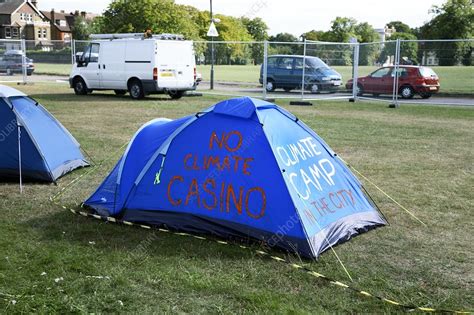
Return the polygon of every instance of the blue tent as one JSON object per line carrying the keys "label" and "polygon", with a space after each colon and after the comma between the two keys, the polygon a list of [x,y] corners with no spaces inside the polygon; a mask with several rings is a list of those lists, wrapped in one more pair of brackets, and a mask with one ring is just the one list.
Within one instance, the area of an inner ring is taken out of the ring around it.
{"label": "blue tent", "polygon": [[128,221],[163,225],[173,229],[197,233],[208,233],[223,237],[249,237],[310,257],[317,257],[325,250],[358,234],[387,223],[363,192],[361,184],[321,138],[296,117],[274,104],[246,97],[224,101],[201,113],[173,121],[162,119],[153,120],[145,125],[137,132],[117,165],[97,190],[85,203],[102,215],[114,216]]}
{"label": "blue tent", "polygon": [[24,178],[28,180],[54,182],[60,177],[77,168],[89,165],[81,153],[79,144],[65,128],[41,105],[18,90],[5,86],[0,86],[0,179]]}

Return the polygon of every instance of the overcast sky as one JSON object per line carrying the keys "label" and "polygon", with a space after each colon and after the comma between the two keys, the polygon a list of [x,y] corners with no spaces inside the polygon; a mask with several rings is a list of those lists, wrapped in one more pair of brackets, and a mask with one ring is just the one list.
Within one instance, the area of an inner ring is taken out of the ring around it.
{"label": "overcast sky", "polygon": [[[329,30],[330,22],[337,16],[352,17],[362,22],[369,22],[374,28],[382,28],[388,21],[399,20],[413,27],[421,26],[426,21],[430,20],[429,9],[434,5],[442,5],[447,0],[399,0],[395,1],[381,0],[326,0],[322,1],[308,0],[213,0],[215,12],[235,16],[262,17],[270,27],[270,34],[275,34],[281,32],[288,32],[298,36],[305,32],[313,29],[320,30]],[[101,13],[111,1],[107,0],[84,0],[80,1],[38,0],[41,10],[48,10],[53,8],[57,10],[64,9],[68,11],[81,10],[97,13]],[[209,0],[176,0],[177,3],[191,5],[201,9],[209,10]]]}

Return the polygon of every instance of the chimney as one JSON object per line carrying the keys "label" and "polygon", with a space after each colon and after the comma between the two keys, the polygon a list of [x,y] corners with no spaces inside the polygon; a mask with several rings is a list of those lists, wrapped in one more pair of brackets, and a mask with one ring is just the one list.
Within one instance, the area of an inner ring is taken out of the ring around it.
{"label": "chimney", "polygon": [[84,11],[81,11],[80,13],[81,17],[85,19],[86,18],[86,14],[88,14]]}
{"label": "chimney", "polygon": [[79,16],[79,10],[75,10],[74,14],[75,16]]}
{"label": "chimney", "polygon": [[37,8],[38,8],[38,1],[36,0],[32,0],[30,1],[33,6]]}
{"label": "chimney", "polygon": [[50,24],[53,25],[55,24],[55,12],[54,8],[52,8],[50,13],[51,17]]}

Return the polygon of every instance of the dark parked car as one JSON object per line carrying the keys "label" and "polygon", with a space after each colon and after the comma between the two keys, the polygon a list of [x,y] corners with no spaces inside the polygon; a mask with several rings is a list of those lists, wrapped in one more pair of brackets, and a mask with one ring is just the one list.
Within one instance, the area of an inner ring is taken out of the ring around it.
{"label": "dark parked car", "polygon": [[[268,57],[267,78],[266,91],[271,92],[278,88],[281,88],[288,92],[294,89],[301,88],[302,84],[303,70],[303,60],[305,60],[305,90],[309,90],[313,93],[317,93],[324,91],[335,92],[342,84],[342,76],[326,64],[320,59],[316,57],[308,57],[292,55],[273,55]],[[263,64],[261,68],[259,82],[263,85]]]}
{"label": "dark parked car", "polygon": [[[21,53],[16,53],[11,51],[7,51],[3,56],[0,56],[0,73],[5,73],[10,75],[13,74],[19,74],[23,73],[22,66],[22,59],[23,55]],[[27,75],[31,76],[35,69],[32,58],[25,57],[26,69]]]}
{"label": "dark parked car", "polygon": [[[398,68],[399,85],[399,94],[402,98],[407,99],[413,98],[415,94],[419,94],[423,98],[429,98],[434,94],[439,92],[440,88],[439,79],[437,75],[431,68],[420,66],[411,66],[403,65]],[[358,95],[361,95],[369,93],[375,96],[382,94],[392,94],[393,90],[395,71],[393,66],[387,66],[378,69],[368,76],[358,78],[357,85]],[[352,79],[347,82],[346,87],[348,89],[352,89],[353,85],[353,81]]]}

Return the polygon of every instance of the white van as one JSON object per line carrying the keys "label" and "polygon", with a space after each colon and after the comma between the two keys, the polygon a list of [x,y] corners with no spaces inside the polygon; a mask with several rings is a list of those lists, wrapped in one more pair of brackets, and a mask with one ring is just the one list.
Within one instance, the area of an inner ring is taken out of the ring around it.
{"label": "white van", "polygon": [[77,95],[85,95],[95,90],[114,90],[117,95],[124,95],[128,91],[133,99],[140,99],[149,94],[169,94],[174,100],[182,97],[185,91],[196,89],[196,63],[193,42],[184,40],[179,35],[163,34],[145,38],[144,34],[102,34],[91,36],[93,40],[84,52],[76,54],[76,62],[69,77],[70,85]]}

